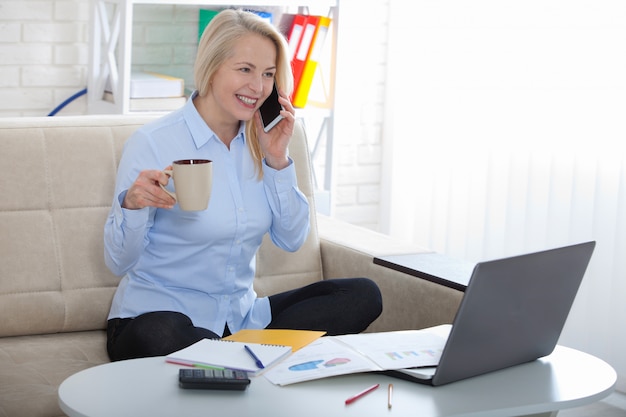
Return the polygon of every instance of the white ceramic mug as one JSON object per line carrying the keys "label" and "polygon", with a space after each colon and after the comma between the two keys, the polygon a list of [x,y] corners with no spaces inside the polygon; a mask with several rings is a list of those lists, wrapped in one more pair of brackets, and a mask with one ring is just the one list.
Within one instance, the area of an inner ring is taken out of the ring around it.
{"label": "white ceramic mug", "polygon": [[174,180],[175,193],[171,192],[161,185],[164,190],[176,200],[182,210],[189,211],[199,211],[207,209],[212,187],[212,161],[204,159],[185,159],[172,162],[173,169],[163,171]]}

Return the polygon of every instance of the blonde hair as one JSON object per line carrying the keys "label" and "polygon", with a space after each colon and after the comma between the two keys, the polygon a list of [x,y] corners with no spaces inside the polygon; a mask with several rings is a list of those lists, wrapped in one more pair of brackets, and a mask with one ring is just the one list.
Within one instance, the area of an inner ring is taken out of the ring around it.
{"label": "blonde hair", "polygon": [[[240,38],[251,33],[260,35],[272,41],[276,47],[276,68],[275,81],[278,88],[291,95],[293,88],[293,76],[288,56],[288,47],[285,37],[271,24],[254,13],[232,9],[226,9],[217,14],[205,28],[199,43],[194,69],[194,81],[200,97],[204,96],[209,92],[211,80],[218,69],[231,54],[235,44]],[[255,163],[259,177],[262,177],[262,160],[264,156],[261,150],[253,120],[248,120],[245,127],[248,146]]]}

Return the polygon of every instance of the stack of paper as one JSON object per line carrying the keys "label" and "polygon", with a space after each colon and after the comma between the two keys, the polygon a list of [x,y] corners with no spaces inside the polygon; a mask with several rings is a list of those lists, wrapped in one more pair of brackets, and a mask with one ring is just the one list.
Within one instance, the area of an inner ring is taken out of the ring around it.
{"label": "stack of paper", "polygon": [[130,90],[130,98],[157,98],[180,97],[184,96],[184,79],[154,72],[133,72],[131,75]]}
{"label": "stack of paper", "polygon": [[[134,111],[169,111],[177,109],[183,106],[187,100],[184,87],[184,79],[163,74],[151,72],[131,72],[130,89],[129,110]],[[110,102],[116,102],[117,99],[113,93],[110,85],[106,86],[103,99]]]}

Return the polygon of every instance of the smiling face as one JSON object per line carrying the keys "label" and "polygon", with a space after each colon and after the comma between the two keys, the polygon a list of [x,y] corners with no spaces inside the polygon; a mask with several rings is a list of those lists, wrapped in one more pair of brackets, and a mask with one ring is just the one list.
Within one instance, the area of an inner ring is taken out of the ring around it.
{"label": "smiling face", "polygon": [[217,70],[211,81],[211,87],[207,99],[212,113],[210,117],[223,123],[237,123],[250,120],[263,101],[268,97],[272,90],[276,68],[276,48],[271,40],[260,35],[251,33],[240,38],[235,42],[232,53]]}

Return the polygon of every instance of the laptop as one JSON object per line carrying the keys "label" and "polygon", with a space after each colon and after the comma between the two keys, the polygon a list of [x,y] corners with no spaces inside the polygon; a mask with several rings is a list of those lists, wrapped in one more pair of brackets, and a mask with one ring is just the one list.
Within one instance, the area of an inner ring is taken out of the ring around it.
{"label": "laptop", "polygon": [[434,367],[383,371],[385,374],[411,381],[437,386],[446,384],[531,361],[550,354],[555,348],[595,247],[595,242],[591,241],[569,246],[491,261],[476,264],[444,346],[438,366]]}

